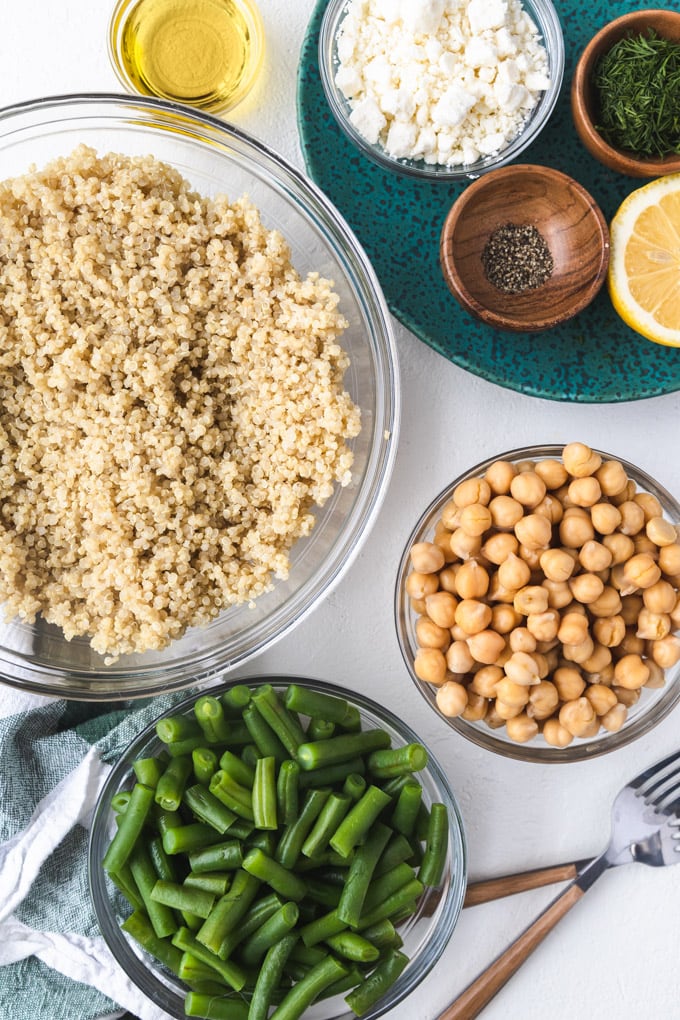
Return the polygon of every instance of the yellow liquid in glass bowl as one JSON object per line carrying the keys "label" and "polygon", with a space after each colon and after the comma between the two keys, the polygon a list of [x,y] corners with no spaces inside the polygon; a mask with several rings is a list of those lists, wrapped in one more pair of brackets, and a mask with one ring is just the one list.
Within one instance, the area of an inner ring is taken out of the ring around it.
{"label": "yellow liquid in glass bowl", "polygon": [[241,0],[134,0],[122,0],[112,18],[110,36],[111,55],[116,72],[126,86],[142,94],[173,100],[214,112],[234,107],[249,90],[261,65],[263,35],[260,17],[256,7]]}

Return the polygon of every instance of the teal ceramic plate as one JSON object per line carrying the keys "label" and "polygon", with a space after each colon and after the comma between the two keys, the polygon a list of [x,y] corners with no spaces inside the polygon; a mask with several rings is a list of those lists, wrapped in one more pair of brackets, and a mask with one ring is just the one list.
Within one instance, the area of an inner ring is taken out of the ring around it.
{"label": "teal ceramic plate", "polygon": [[[369,162],[342,134],[327,106],[319,76],[317,55],[318,33],[326,0],[319,0],[303,43],[298,74],[298,125],[307,171],[349,222],[371,259],[393,314],[421,340],[457,365],[489,381],[526,394],[550,399],[595,403],[630,401],[680,390],[680,349],[668,349],[645,340],[626,327],[614,312],[605,287],[591,305],[571,321],[555,329],[537,334],[510,334],[493,330],[464,313],[445,286],[438,263],[439,236],[447,211],[466,184],[422,181],[394,175]],[[553,117],[538,139],[522,154],[522,162],[552,165],[578,179],[591,193],[609,221],[625,196],[645,181],[617,175],[593,160],[578,141],[571,118],[568,92],[574,65],[587,40],[611,18],[648,5],[623,2],[612,5],[600,0],[558,3],[557,7],[565,36],[566,58],[564,86]],[[665,7],[680,9],[680,3],[667,3]]]}

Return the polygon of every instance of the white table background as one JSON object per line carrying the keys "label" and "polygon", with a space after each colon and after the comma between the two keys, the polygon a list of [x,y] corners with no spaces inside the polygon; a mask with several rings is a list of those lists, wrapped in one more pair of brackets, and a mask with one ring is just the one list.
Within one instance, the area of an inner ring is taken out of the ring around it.
{"label": "white table background", "polygon": [[[480,460],[515,446],[580,440],[632,460],[680,496],[680,393],[628,404],[583,405],[537,400],[482,381],[447,362],[394,321],[403,391],[401,439],[392,480],[379,518],[361,553],[336,589],[291,634],[239,671],[243,676],[270,671],[316,676],[364,692],[403,715],[435,752],[449,775],[465,821],[472,880],[590,856],[608,842],[610,803],[622,784],[651,762],[680,746],[678,710],[638,743],[588,763],[553,767],[514,762],[478,749],[436,718],[408,679],[397,647],[392,614],[392,583],[401,549],[423,507],[458,473]],[[483,1013],[484,1020],[675,1020],[680,1017],[680,869],[653,869],[632,865],[608,872],[572,911]],[[120,91],[105,51],[109,4],[103,0],[18,0],[2,0],[0,27],[0,106],[57,93]],[[268,44],[260,84],[228,118],[302,168],[295,111],[297,61],[314,0],[259,0]],[[432,1020],[550,900],[555,890],[545,889],[465,910],[444,956],[420,990],[390,1014],[396,1020]]]}

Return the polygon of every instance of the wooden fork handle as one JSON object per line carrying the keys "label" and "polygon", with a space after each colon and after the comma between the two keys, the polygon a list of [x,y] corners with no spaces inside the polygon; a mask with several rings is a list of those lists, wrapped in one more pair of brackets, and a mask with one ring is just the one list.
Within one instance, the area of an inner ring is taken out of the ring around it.
{"label": "wooden fork handle", "polygon": [[536,869],[522,873],[477,882],[468,885],[464,901],[464,907],[474,906],[513,894],[576,878],[581,862],[575,862],[544,868]]}
{"label": "wooden fork handle", "polygon": [[577,884],[570,884],[539,916],[478,978],[474,980],[456,1000],[439,1015],[438,1020],[473,1020],[507,982],[558,922],[585,893]]}

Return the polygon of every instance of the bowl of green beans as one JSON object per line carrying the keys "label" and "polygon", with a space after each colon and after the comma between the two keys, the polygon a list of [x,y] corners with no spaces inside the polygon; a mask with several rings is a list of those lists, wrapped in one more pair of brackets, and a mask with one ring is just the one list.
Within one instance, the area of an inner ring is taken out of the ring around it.
{"label": "bowl of green beans", "polygon": [[100,929],[113,955],[130,979],[171,1016],[237,1020],[295,1020],[303,1016],[326,1020],[384,1015],[418,987],[439,959],[454,930],[463,904],[467,869],[464,829],[453,792],[441,767],[415,733],[388,710],[362,695],[311,678],[266,676],[209,688],[170,708],[132,741],[108,776],[94,811],[89,850],[90,889]]}

